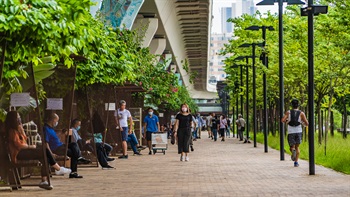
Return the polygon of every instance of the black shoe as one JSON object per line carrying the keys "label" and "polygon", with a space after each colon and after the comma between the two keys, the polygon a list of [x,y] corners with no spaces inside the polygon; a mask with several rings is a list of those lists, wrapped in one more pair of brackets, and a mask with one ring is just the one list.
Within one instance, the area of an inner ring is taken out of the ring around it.
{"label": "black shoe", "polygon": [[120,159],[128,159],[128,155],[123,155],[121,156],[117,157]]}
{"label": "black shoe", "polygon": [[238,140],[241,141],[243,141],[243,139]]}
{"label": "black shoe", "polygon": [[79,159],[78,157],[78,164],[90,164],[91,162],[91,160],[83,158],[84,157],[80,157]]}
{"label": "black shoe", "polygon": [[143,146],[137,146],[137,149],[139,149],[143,150],[147,147]]}
{"label": "black shoe", "polygon": [[116,159],[114,158],[109,158],[108,156],[107,161],[114,161]]}
{"label": "black shoe", "polygon": [[251,143],[249,140],[248,143]]}
{"label": "black shoe", "polygon": [[190,146],[191,150],[192,153],[194,150],[193,146]]}
{"label": "black shoe", "polygon": [[249,141],[246,140],[242,143],[247,143]]}
{"label": "black shoe", "polygon": [[135,152],[137,153],[134,153],[134,155],[143,155],[139,152]]}
{"label": "black shoe", "polygon": [[149,154],[150,155],[152,155],[152,151],[150,149]]}
{"label": "black shoe", "polygon": [[76,173],[71,173],[69,176],[69,178],[83,178],[83,176],[79,175],[75,172]]}
{"label": "black shoe", "polygon": [[109,165],[105,166],[102,166],[102,169],[115,169],[115,168]]}

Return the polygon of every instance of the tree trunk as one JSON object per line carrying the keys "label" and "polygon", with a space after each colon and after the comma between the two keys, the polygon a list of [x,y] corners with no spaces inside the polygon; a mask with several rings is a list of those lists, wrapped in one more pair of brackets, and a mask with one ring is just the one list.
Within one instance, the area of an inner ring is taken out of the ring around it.
{"label": "tree trunk", "polygon": [[[343,129],[344,127],[343,132],[343,137],[345,140],[347,133],[347,113],[346,100],[344,95],[343,98],[343,108],[344,106],[343,110],[344,116],[344,120]],[[334,132],[333,135],[331,136],[334,136]]]}
{"label": "tree trunk", "polygon": [[[325,133],[325,156],[327,152],[327,141],[328,133],[329,117],[330,112],[331,114],[332,101],[334,92],[333,91],[332,85],[330,87],[331,92],[330,90],[330,94],[329,103],[328,109],[328,113],[326,114],[326,118]],[[332,79],[331,78],[330,84],[332,84]]]}
{"label": "tree trunk", "polygon": [[320,130],[321,126],[322,128],[321,121],[321,103],[320,99],[317,103],[317,108],[316,106],[317,110],[316,108],[317,112],[318,122],[319,133],[318,131],[318,142],[320,146],[322,143],[322,136]]}
{"label": "tree trunk", "polygon": [[334,116],[333,111],[331,111],[330,118],[330,131],[333,136],[334,134]]}
{"label": "tree trunk", "polygon": [[324,119],[325,115],[324,110],[321,110],[321,121],[320,119],[321,123],[320,126],[321,124],[320,132],[321,130],[321,140],[324,135],[324,128],[325,124],[324,123]]}
{"label": "tree trunk", "polygon": [[2,51],[0,63],[0,88],[2,84],[2,82],[3,71],[5,60],[5,56],[7,44],[7,43],[6,39],[2,47]]}

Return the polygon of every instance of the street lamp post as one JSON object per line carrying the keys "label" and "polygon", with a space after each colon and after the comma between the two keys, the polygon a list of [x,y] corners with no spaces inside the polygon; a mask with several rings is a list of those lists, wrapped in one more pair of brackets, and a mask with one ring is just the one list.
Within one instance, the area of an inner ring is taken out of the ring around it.
{"label": "street lamp post", "polygon": [[[248,47],[252,46],[252,54],[251,59],[252,57],[252,62],[253,80],[253,124],[254,142],[254,147],[257,147],[256,138],[257,129],[256,116],[256,76],[255,59],[255,47],[257,46],[261,46],[262,48],[262,43],[254,43],[248,44],[246,43],[239,46],[240,47]],[[248,141],[249,143],[249,140]]]}
{"label": "street lamp post", "polygon": [[[299,0],[264,0],[255,5],[258,5],[256,6],[263,5],[274,5],[275,2],[278,2],[279,9],[278,13],[279,19],[279,96],[280,96],[279,100],[280,100],[279,104],[280,118],[282,118],[284,114],[284,81],[283,76],[284,78],[283,61],[283,2],[287,2],[288,5],[306,4],[305,3]],[[279,127],[280,133],[280,160],[284,160],[284,126],[281,122]]]}
{"label": "street lamp post", "polygon": [[[267,103],[267,81],[266,74],[264,71],[263,76],[263,103],[264,107],[263,114],[263,121],[264,139],[264,152],[268,152],[268,122]],[[251,26],[245,29],[247,30],[251,30],[256,31],[260,29],[262,29],[262,35],[263,41],[262,46],[264,50],[262,54],[262,60],[264,65],[268,68],[268,62],[265,49],[266,43],[266,30],[274,31],[273,30],[275,29],[271,26]]]}
{"label": "street lamp post", "polygon": [[309,0],[307,8],[301,8],[301,16],[308,16],[308,97],[309,115],[308,120],[309,118],[309,129],[308,133],[309,147],[309,175],[315,175],[315,168],[314,145],[314,28],[314,15],[325,14],[328,12],[328,6],[317,5],[313,5],[313,0]]}
{"label": "street lamp post", "polygon": [[[248,64],[248,60],[249,56],[240,56],[235,59],[235,60],[239,60],[246,59],[246,65],[239,64],[235,64],[231,67],[234,68],[240,67],[241,75],[241,86],[243,86],[243,79],[242,81],[243,75],[243,68],[245,65],[246,69],[246,117],[247,115],[246,122],[246,131],[247,141],[245,142],[249,142],[249,117],[248,119],[249,113],[249,85],[248,80],[249,82]],[[241,113],[243,117],[243,95],[241,95]],[[237,134],[238,136],[238,131]],[[237,116],[238,118],[238,115]]]}
{"label": "street lamp post", "polygon": [[[234,59],[237,60],[241,60],[245,59],[246,61],[246,118],[246,141],[245,139],[244,143],[250,143],[249,138],[249,82],[249,68],[248,66],[249,62],[249,58],[255,59],[251,56],[240,56]],[[244,44],[239,47],[248,47],[246,46],[248,45]],[[254,65],[253,63],[253,67],[254,69]],[[242,67],[241,70],[242,72]],[[242,115],[243,117],[243,114]]]}

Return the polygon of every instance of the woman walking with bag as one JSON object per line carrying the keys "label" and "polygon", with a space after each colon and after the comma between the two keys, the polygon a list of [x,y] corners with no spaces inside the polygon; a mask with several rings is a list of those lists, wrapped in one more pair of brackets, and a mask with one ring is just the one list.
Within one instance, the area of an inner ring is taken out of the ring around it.
{"label": "woman walking with bag", "polygon": [[[190,110],[187,104],[182,104],[180,109],[180,113],[176,115],[176,119],[174,127],[174,133],[175,139],[177,136],[178,146],[178,154],[181,154],[180,159],[180,161],[189,161],[188,152],[189,154],[189,148],[191,140],[191,128],[193,125],[192,116],[189,112]],[[185,154],[185,159],[184,157]]]}

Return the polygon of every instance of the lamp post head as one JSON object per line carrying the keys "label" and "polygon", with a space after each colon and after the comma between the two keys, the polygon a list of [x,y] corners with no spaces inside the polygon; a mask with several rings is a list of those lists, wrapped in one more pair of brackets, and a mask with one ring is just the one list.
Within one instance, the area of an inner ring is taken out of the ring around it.
{"label": "lamp post head", "polygon": [[240,47],[249,47],[254,45],[255,46],[263,47],[264,46],[263,43],[253,43],[247,44],[249,43],[245,43],[239,46]]}
{"label": "lamp post head", "polygon": [[257,6],[264,5],[275,5],[273,4],[277,1],[273,0],[264,0],[256,4]]}
{"label": "lamp post head", "polygon": [[247,28],[244,29],[247,30],[251,30],[255,31],[260,29],[262,27],[260,26],[251,26]]}
{"label": "lamp post head", "polygon": [[242,44],[238,47],[249,47],[253,44],[243,43],[245,44]]}
{"label": "lamp post head", "polygon": [[303,5],[306,3],[300,0],[287,0],[287,4],[290,5]]}
{"label": "lamp post head", "polygon": [[254,26],[251,26],[247,28],[245,28],[245,30],[249,30],[256,31],[260,29],[265,29],[263,28],[270,30],[270,31],[274,31],[275,29],[274,30],[273,26],[258,26],[252,25]]}
{"label": "lamp post head", "polygon": [[246,58],[245,56],[239,56],[235,58],[234,61],[237,61],[242,60]]}
{"label": "lamp post head", "polygon": [[[302,5],[306,3],[300,0],[283,0],[283,2],[287,2],[288,5]],[[278,0],[264,0],[256,4],[257,6],[264,5],[274,5],[275,2],[278,2]]]}

